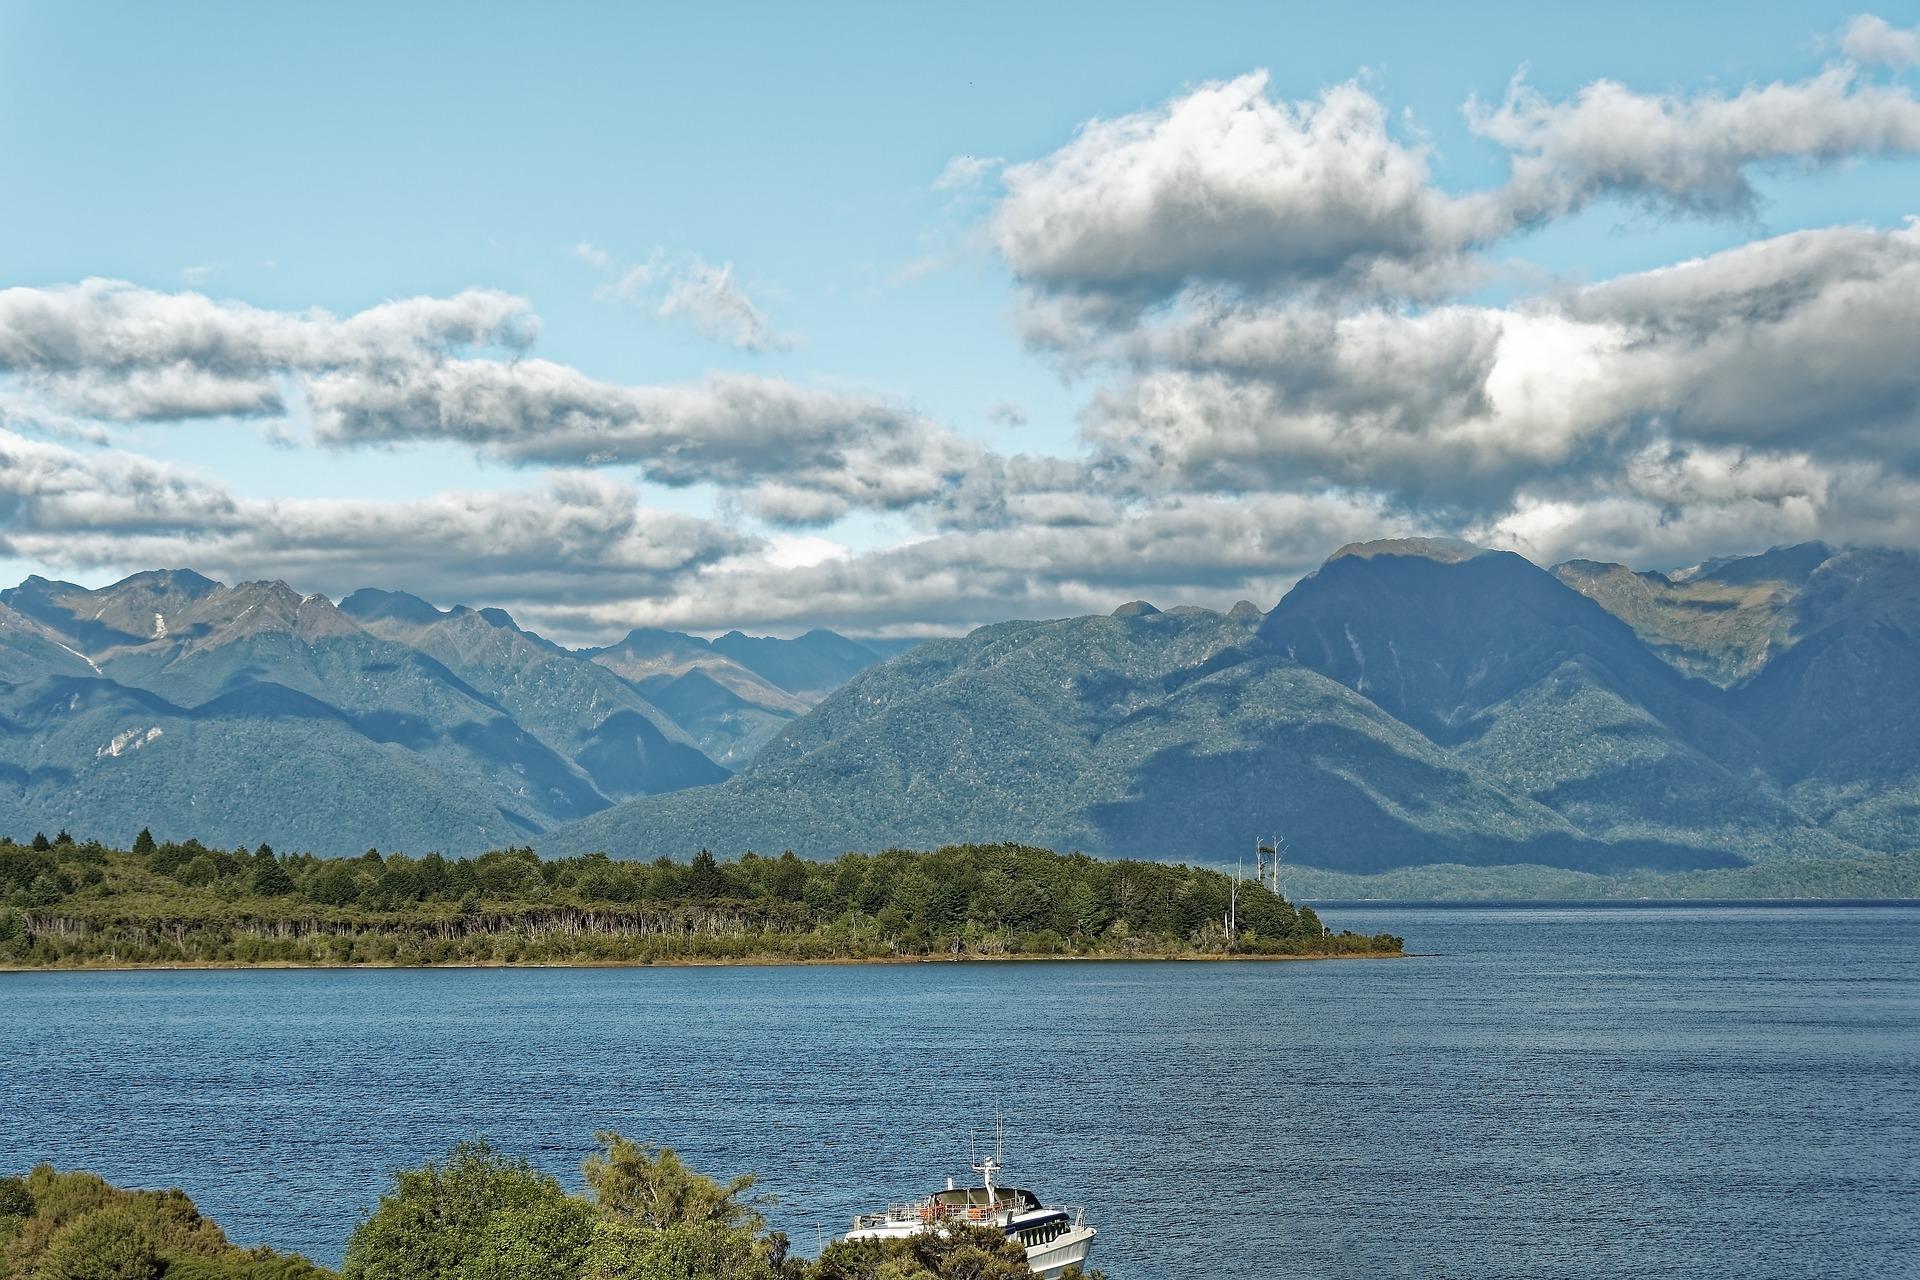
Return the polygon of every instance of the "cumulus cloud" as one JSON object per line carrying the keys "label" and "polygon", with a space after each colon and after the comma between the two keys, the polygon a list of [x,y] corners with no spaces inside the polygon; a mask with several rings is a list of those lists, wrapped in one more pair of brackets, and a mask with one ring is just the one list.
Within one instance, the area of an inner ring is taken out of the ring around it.
{"label": "cumulus cloud", "polygon": [[858,507],[891,510],[935,500],[969,468],[980,451],[900,404],[749,375],[714,375],[690,385],[636,387],[597,381],[568,366],[534,358],[511,362],[448,359],[391,371],[344,370],[312,377],[306,387],[317,437],[333,445],[391,444],[422,439],[457,441],[514,463],[575,466],[637,465],[655,482],[679,486],[706,482],[741,491],[755,511],[781,523],[819,523]]}
{"label": "cumulus cloud", "polygon": [[126,420],[283,413],[286,378],[344,368],[384,371],[435,359],[465,347],[493,347],[516,353],[529,348],[539,327],[525,301],[493,290],[470,290],[448,298],[419,297],[382,304],[342,319],[318,309],[300,313],[270,311],[189,292],[165,293],[103,278],[77,284],[0,290],[0,373],[14,376],[58,405],[105,419]]}
{"label": "cumulus cloud", "polygon": [[1051,155],[1005,170],[1006,194],[993,223],[999,249],[1020,279],[1043,292],[1076,298],[1090,305],[1129,309],[1167,299],[1195,282],[1262,290],[1338,282],[1351,285],[1405,288],[1451,265],[1464,251],[1504,231],[1497,205],[1481,197],[1454,198],[1433,186],[1424,149],[1394,139],[1382,104],[1354,82],[1334,87],[1307,103],[1276,102],[1265,71],[1205,85],[1157,109],[1084,125],[1072,141]]}
{"label": "cumulus cloud", "polygon": [[1511,156],[1512,178],[1503,196],[1517,225],[1565,215],[1609,194],[1642,199],[1669,208],[1719,215],[1751,214],[1758,200],[1749,176],[1755,166],[1784,163],[1818,167],[1852,157],[1920,151],[1920,105],[1905,87],[1862,84],[1853,69],[1841,65],[1802,82],[1752,86],[1733,96],[1709,94],[1691,98],[1641,94],[1609,79],[1588,84],[1569,102],[1552,102],[1517,79],[1499,107],[1488,109],[1469,103],[1468,118],[1476,132],[1500,144]]}
{"label": "cumulus cloud", "polygon": [[1638,566],[1671,567],[1721,555],[1750,553],[1757,548],[1820,539],[1841,544],[1920,546],[1920,482],[1872,463],[1824,464],[1800,452],[1694,446],[1656,440],[1634,455],[1615,473],[1580,478],[1578,483],[1548,480],[1521,494],[1508,512],[1464,531],[1472,538],[1517,550],[1544,564],[1575,557],[1611,560]]}
{"label": "cumulus cloud", "polygon": [[1842,33],[1842,48],[1846,55],[1863,63],[1895,67],[1920,66],[1920,26],[1898,29],[1877,15],[1861,14],[1852,19]]}
{"label": "cumulus cloud", "polygon": [[[1800,539],[1920,544],[1920,226],[1807,229],[1583,287],[1547,284],[1499,304],[1471,291],[1515,233],[1616,198],[1673,213],[1738,219],[1753,214],[1759,174],[1920,151],[1920,109],[1904,85],[1868,79],[1863,64],[1901,65],[1911,33],[1861,18],[1842,41],[1850,63],[1728,93],[1646,94],[1605,79],[1557,101],[1516,80],[1498,104],[1468,104],[1470,128],[1508,161],[1508,178],[1481,191],[1446,190],[1420,137],[1357,82],[1284,101],[1263,72],[1198,86],[1153,109],[1086,124],[1051,153],[1019,164],[962,156],[935,183],[943,191],[1001,191],[985,228],[1017,280],[1024,336],[1088,382],[1078,447],[1063,457],[1005,452],[948,429],[899,397],[732,373],[670,385],[625,385],[534,354],[538,323],[525,301],[489,291],[396,301],[349,317],[275,311],[104,281],[0,293],[0,552],[59,566],[190,563],[224,576],[276,575],[334,592],[370,583],[506,604],[567,638],[595,639],[634,625],[913,630],[1110,608],[1118,598],[1270,602],[1333,546],[1382,534],[1458,533],[1552,560],[1576,554],[1668,565]],[[448,441],[548,478],[523,492],[437,495],[404,503],[239,499],[198,473],[71,441],[119,439],[118,423],[188,419],[290,420],[328,449],[382,449]],[[573,251],[619,297],[744,351],[788,346],[728,265],[660,252],[633,266],[588,243]],[[713,487],[713,520],[648,510],[621,470],[661,485]],[[1017,427],[1025,413],[988,395],[987,422]],[[896,545],[855,550],[884,528]],[[854,512],[888,518],[833,528]]]}
{"label": "cumulus cloud", "polygon": [[1145,595],[1169,604],[1202,598],[1224,607],[1242,595],[1271,600],[1335,546],[1397,528],[1394,515],[1367,495],[1283,495],[1255,504],[1200,497],[1084,525],[1015,525],[942,534],[893,548],[797,566],[777,565],[756,556],[703,569],[688,592],[678,599],[588,606],[556,617],[556,622],[578,631],[610,631],[641,624],[700,629],[737,625],[775,629],[824,624],[858,632],[952,630],[1013,617],[1042,618],[1108,611],[1123,598]]}
{"label": "cumulus cloud", "polygon": [[1436,184],[1424,145],[1397,137],[1384,104],[1353,81],[1301,102],[1276,101],[1266,71],[1204,84],[1156,109],[1088,123],[1055,153],[1008,168],[992,228],[1000,253],[1031,294],[1024,326],[1034,345],[1071,350],[1138,321],[1142,311],[1202,294],[1362,305],[1442,299],[1484,275],[1486,252],[1519,230],[1572,214],[1610,195],[1673,210],[1718,216],[1750,215],[1756,203],[1751,174],[1768,165],[1823,166],[1856,157],[1920,152],[1920,104],[1904,86],[1863,83],[1850,66],[1836,66],[1804,81],[1771,83],[1727,95],[1647,95],[1608,80],[1594,81],[1567,101],[1552,101],[1517,78],[1497,107],[1467,102],[1469,124],[1506,154],[1512,171],[1505,185],[1454,195]]}
{"label": "cumulus cloud", "polygon": [[1700,443],[1795,448],[1835,463],[1868,460],[1904,468],[1920,463],[1920,371],[1910,356],[1920,332],[1920,227],[1888,232],[1843,228],[1789,234],[1677,266],[1503,308],[1459,305],[1412,311],[1237,307],[1198,312],[1134,333],[1121,349],[1133,374],[1095,396],[1085,429],[1096,450],[1169,488],[1241,492],[1306,484],[1370,486],[1448,510],[1497,511],[1541,471],[1583,475],[1610,471],[1655,432]]}
{"label": "cumulus cloud", "polygon": [[536,617],[557,604],[586,600],[627,602],[671,597],[705,566],[753,554],[759,542],[717,522],[644,507],[633,487],[596,474],[558,473],[531,491],[443,493],[411,501],[237,498],[204,473],[115,450],[79,451],[0,430],[0,554],[31,560],[56,571],[131,570],[184,563],[227,580],[281,577],[301,588],[339,595],[368,584],[397,586],[431,596],[506,604]]}
{"label": "cumulus cloud", "polygon": [[[115,281],[90,280],[78,285],[0,290],[0,374],[13,378],[8,419],[73,420],[116,422],[216,417],[281,418],[297,403],[307,409],[317,441],[332,448],[445,440],[467,444],[514,464],[583,467],[631,465],[667,485],[714,484],[739,491],[742,504],[776,522],[817,524],[858,508],[891,510],[935,500],[971,465],[978,450],[908,407],[886,398],[820,390],[773,378],[721,374],[693,384],[633,386],[594,379],[570,366],[529,356],[539,325],[525,300],[486,290],[383,304],[341,319],[325,312],[281,313],[189,293],[162,293]],[[698,310],[717,296],[709,290],[680,304]]]}

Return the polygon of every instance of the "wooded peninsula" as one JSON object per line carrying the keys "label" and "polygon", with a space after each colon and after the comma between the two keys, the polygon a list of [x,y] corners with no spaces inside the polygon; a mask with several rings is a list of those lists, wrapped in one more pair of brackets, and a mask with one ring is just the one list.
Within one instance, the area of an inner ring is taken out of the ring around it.
{"label": "wooded peninsula", "polygon": [[1110,861],[1016,845],[956,845],[929,852],[850,853],[830,862],[750,853],[722,862],[703,850],[688,862],[619,860],[603,855],[544,860],[528,847],[506,848],[467,859],[368,852],[350,859],[155,840],[144,828],[126,851],[43,833],[26,844],[0,838],[0,968],[90,967],[773,963],[1015,959],[1232,959],[1399,955],[1401,937],[1330,931],[1312,911],[1249,881],[1191,866],[1132,860]]}

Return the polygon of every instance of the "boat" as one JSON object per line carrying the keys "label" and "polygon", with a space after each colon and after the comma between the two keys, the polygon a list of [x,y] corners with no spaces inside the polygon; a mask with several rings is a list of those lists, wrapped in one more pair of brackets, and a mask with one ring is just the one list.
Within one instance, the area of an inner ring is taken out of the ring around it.
{"label": "boat", "polygon": [[998,1185],[998,1176],[1003,1168],[998,1139],[995,1153],[969,1165],[980,1178],[980,1187],[958,1188],[950,1177],[945,1188],[917,1200],[856,1217],[846,1240],[905,1238],[927,1231],[938,1231],[956,1223],[997,1228],[1024,1245],[1029,1269],[1041,1280],[1058,1280],[1069,1267],[1084,1263],[1098,1230],[1086,1223],[1084,1209],[1078,1206],[1048,1206],[1030,1189]]}

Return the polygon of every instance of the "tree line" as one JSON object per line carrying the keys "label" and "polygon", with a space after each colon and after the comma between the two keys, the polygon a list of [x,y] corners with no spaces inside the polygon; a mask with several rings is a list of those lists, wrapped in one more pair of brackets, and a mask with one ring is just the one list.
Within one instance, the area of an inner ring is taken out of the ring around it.
{"label": "tree line", "polygon": [[[833,1242],[814,1261],[794,1257],[784,1234],[769,1229],[751,1174],[722,1183],[688,1168],[671,1148],[637,1144],[615,1133],[601,1133],[599,1150],[584,1163],[586,1193],[570,1195],[554,1177],[479,1140],[458,1144],[444,1159],[396,1173],[388,1190],[347,1241],[338,1280],[1030,1280],[1023,1248],[996,1229],[960,1225],[904,1240]],[[22,1177],[0,1179],[0,1280],[335,1280],[335,1274],[300,1256],[237,1247],[182,1191],[125,1191],[88,1172],[62,1172],[43,1164]],[[1105,1280],[1074,1268],[1068,1280]]]}
{"label": "tree line", "polygon": [[1140,860],[1106,860],[1010,844],[845,855],[829,862],[748,852],[723,862],[704,849],[687,862],[620,860],[601,854],[549,860],[522,846],[461,858],[368,851],[350,859],[156,840],[144,828],[125,851],[43,834],[26,844],[0,839],[0,962],[31,965],[86,963],[515,963],[1033,956],[1311,955],[1397,952],[1398,937],[1331,932],[1309,908],[1212,870]]}

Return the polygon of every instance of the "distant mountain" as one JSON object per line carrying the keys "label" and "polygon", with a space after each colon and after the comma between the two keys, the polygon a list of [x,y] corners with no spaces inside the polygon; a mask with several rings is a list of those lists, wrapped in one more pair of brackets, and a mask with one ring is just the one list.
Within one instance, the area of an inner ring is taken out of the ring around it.
{"label": "distant mountain", "polygon": [[602,795],[611,798],[667,791],[721,781],[728,772],[702,752],[673,719],[614,673],[522,629],[503,610],[459,607],[442,611],[421,599],[400,593],[363,589],[344,598],[339,608],[371,632],[433,658],[496,703],[522,727],[582,768]]}
{"label": "distant mountain", "polygon": [[1812,572],[1836,553],[1824,544],[1814,543],[1740,559],[1718,561],[1670,574],[1633,571],[1621,565],[1575,560],[1553,567],[1554,576],[1629,624],[1657,655],[1681,671],[1726,687],[1749,677],[1792,643],[1797,614],[1796,603]]}
{"label": "distant mountain", "polygon": [[1231,858],[1259,832],[1282,831],[1298,861],[1348,872],[1427,864],[1537,864],[1586,871],[1731,867],[1766,858],[1858,857],[1871,850],[1919,847],[1920,658],[1920,571],[1911,557],[1808,546],[1655,576],[1579,561],[1545,572],[1520,557],[1444,540],[1406,540],[1344,547],[1270,611],[1167,610],[1136,601],[1105,617],[1004,624],[922,647],[859,675],[786,730],[725,785],[626,802],[551,833],[549,848],[680,855],[698,846],[828,851],[1007,838],[1105,853]]}
{"label": "distant mountain", "polygon": [[670,631],[639,628],[615,645],[578,652],[629,682],[675,720],[715,760],[732,768],[744,764],[784,728],[855,674],[911,646],[912,642],[862,642],[818,628],[792,640],[749,636],[733,630],[712,641]]}
{"label": "distant mountain", "polygon": [[1895,853],[1920,848],[1920,558],[1901,552],[1855,550],[1833,555],[1808,576],[1796,599],[1791,644],[1748,681],[1731,691],[1732,706],[1772,745],[1774,771],[1796,804],[1838,835],[1870,849]]}
{"label": "distant mountain", "polygon": [[806,853],[1008,839],[1092,852],[1232,861],[1257,833],[1283,833],[1296,863],[1367,874],[1443,863],[1482,868],[1709,870],[1787,859],[1850,861],[1920,849],[1920,557],[1810,543],[1660,573],[1577,559],[1544,571],[1518,556],[1446,540],[1397,540],[1344,547],[1267,612],[1244,601],[1227,613],[1133,601],[1099,617],[1002,624],[916,645],[811,632],[794,640],[640,630],[607,647],[570,652],[490,608],[440,607],[405,593],[362,589],[338,604],[270,581],[226,585],[185,569],[142,573],[98,590],[36,577],[0,594],[0,834],[59,829],[122,840],[146,824],[160,836],[344,852],[366,847],[461,853],[506,843],[631,855],[793,848]]}
{"label": "distant mountain", "polygon": [[[123,840],[146,824],[165,837],[256,841],[335,852],[367,847],[460,852],[518,842],[627,798],[716,783],[729,771],[703,749],[704,719],[689,727],[615,671],[524,630],[500,609],[438,608],[418,597],[368,588],[335,604],[277,583],[221,584],[187,569],[141,573],[99,590],[35,577],[0,594],[0,833],[59,829]],[[812,704],[741,668],[757,693],[781,708],[773,730]],[[679,636],[686,648],[704,649],[706,641]],[[736,742],[731,764],[750,754]]]}

